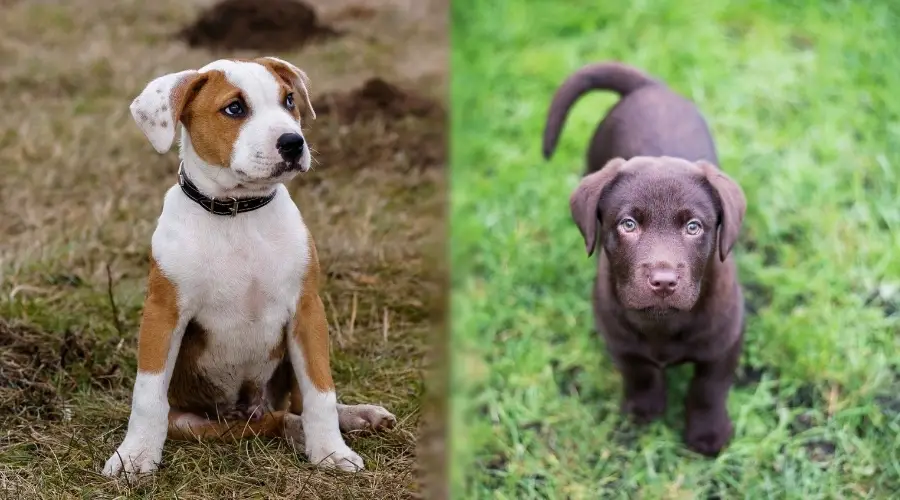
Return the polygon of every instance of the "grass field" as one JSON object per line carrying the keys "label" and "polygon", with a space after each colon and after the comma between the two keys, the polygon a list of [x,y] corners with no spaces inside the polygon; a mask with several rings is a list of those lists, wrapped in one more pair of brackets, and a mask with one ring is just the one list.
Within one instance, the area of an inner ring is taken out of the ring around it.
{"label": "grass field", "polygon": [[[341,36],[303,47],[271,53],[304,67],[312,80],[313,101],[321,104],[319,119],[303,124],[318,162],[289,186],[315,238],[326,279],[322,290],[331,329],[333,370],[339,398],[348,403],[370,402],[384,405],[398,416],[398,428],[374,437],[347,436],[348,444],[362,455],[368,470],[356,475],[318,470],[282,441],[253,439],[234,444],[166,443],[161,471],[135,483],[106,479],[99,471],[125,435],[136,365],[136,337],[149,267],[149,243],[166,189],[175,182],[178,152],[158,156],[130,117],[128,105],[150,79],[165,73],[199,67],[216,58],[264,55],[253,52],[221,52],[190,48],[173,35],[214,1],[74,1],[24,2],[0,1],[0,99],[7,104],[0,120],[0,498],[30,499],[93,498],[409,498],[416,488],[417,444],[423,412],[423,373],[434,329],[431,312],[442,305],[442,277],[434,259],[443,239],[445,133],[446,15],[440,0],[426,2],[405,0],[316,2],[321,19],[342,32]],[[376,75],[420,97],[417,114],[392,111],[347,112],[350,94]]]}
{"label": "grass field", "polygon": [[[452,7],[452,227],[454,380],[453,484],[458,498],[895,498],[900,490],[900,104],[900,5],[890,1],[642,1],[638,2],[455,0]],[[619,415],[621,384],[593,328],[589,297],[595,263],[584,255],[581,236],[569,217],[568,198],[582,174],[587,139],[616,96],[600,92],[584,97],[573,110],[552,163],[540,157],[540,139],[549,99],[563,79],[585,63],[616,58],[647,70],[697,102],[711,123],[723,166],[742,186],[750,203],[737,255],[749,311],[745,355],[728,405],[737,430],[734,441],[718,459],[708,460],[688,452],[681,440],[681,404],[690,367],[670,371],[670,405],[664,421],[636,430]]]}

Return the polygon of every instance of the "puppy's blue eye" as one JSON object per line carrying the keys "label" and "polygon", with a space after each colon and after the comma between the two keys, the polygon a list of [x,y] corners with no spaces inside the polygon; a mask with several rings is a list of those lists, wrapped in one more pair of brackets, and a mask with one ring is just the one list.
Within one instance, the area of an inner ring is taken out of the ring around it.
{"label": "puppy's blue eye", "polygon": [[246,111],[243,105],[240,101],[234,101],[226,106],[222,111],[227,115],[233,117],[239,117],[244,115]]}
{"label": "puppy's blue eye", "polygon": [[292,93],[290,93],[286,96],[284,106],[289,110],[293,110],[295,107],[294,97]]}
{"label": "puppy's blue eye", "polygon": [[699,234],[702,229],[702,226],[700,222],[696,220],[690,220],[685,227],[686,232],[690,235],[695,235]]}
{"label": "puppy's blue eye", "polygon": [[634,232],[637,228],[637,223],[631,218],[624,218],[618,225],[626,232]]}

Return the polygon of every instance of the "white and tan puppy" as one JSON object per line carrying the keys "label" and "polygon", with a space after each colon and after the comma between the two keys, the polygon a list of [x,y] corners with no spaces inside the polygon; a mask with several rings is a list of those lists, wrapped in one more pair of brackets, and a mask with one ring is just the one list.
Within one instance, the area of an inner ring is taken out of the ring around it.
{"label": "white and tan puppy", "polygon": [[310,153],[301,130],[301,110],[314,117],[304,73],[292,64],[271,57],[252,60],[218,60],[200,69],[169,74],[151,81],[131,105],[132,115],[155,149],[162,154],[171,148],[180,121],[182,166],[178,184],[168,190],[152,241],[152,257],[138,345],[138,367],[127,434],[102,471],[107,475],[150,472],[158,468],[165,439],[238,439],[246,435],[282,436],[302,441],[310,462],[354,471],[363,468],[363,460],[346,445],[340,431],[391,428],[396,417],[378,405],[338,405],[330,370],[326,315],[318,292],[321,276],[314,242],[284,183],[310,166]]}

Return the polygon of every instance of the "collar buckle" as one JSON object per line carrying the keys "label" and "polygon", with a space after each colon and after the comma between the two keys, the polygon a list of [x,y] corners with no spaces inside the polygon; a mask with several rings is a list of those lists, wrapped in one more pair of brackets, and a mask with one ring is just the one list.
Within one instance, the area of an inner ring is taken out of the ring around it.
{"label": "collar buckle", "polygon": [[229,197],[232,203],[231,210],[231,214],[229,214],[233,217],[236,217],[238,213],[239,203],[237,198],[233,197]]}

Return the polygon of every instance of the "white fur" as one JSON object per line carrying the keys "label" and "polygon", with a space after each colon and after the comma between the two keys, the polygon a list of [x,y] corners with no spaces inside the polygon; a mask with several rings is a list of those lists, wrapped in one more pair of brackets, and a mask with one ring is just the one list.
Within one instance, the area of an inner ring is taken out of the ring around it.
{"label": "white fur", "polygon": [[[208,379],[223,388],[238,391],[241,383],[248,380],[267,382],[278,364],[270,358],[271,349],[282,339],[284,325],[292,326],[303,280],[309,264],[308,232],[300,213],[283,182],[296,175],[296,171],[277,178],[265,177],[278,135],[290,131],[300,133],[299,123],[282,108],[274,78],[262,65],[219,60],[199,70],[221,69],[232,83],[241,88],[252,111],[236,142],[231,170],[207,164],[195,154],[188,134],[183,131],[181,151],[185,173],[206,196],[247,196],[277,190],[274,200],[264,207],[232,217],[211,214],[185,196],[177,184],[168,190],[152,241],[152,253],[163,275],[173,283],[178,293],[179,321],[162,374],[137,373],[127,434],[121,446],[107,462],[103,473],[155,471],[165,441],[168,410],[167,391],[187,320],[194,318],[207,330],[207,348],[198,360]],[[289,353],[302,393],[304,407],[302,414],[306,451],[312,462],[353,470],[362,469],[362,459],[346,445],[340,433],[335,391],[319,392],[309,378],[301,348],[290,334]],[[171,75],[153,81],[144,94],[157,95],[155,86],[170,87],[181,78]],[[160,130],[144,131],[159,151],[167,136]],[[249,186],[235,171],[258,176]],[[152,103],[139,96],[138,110]],[[256,152],[266,153],[263,161],[254,160]],[[308,147],[304,154],[306,169],[309,161]]]}
{"label": "white fur", "polygon": [[161,76],[151,81],[138,97],[134,99],[130,106],[131,115],[157,152],[164,153],[170,149],[175,137],[175,126],[179,119],[175,115],[174,92],[177,87],[187,80],[193,78],[199,73],[195,70],[188,70]]}
{"label": "white fur", "polygon": [[169,405],[167,395],[168,389],[185,326],[187,321],[182,319],[176,327],[172,335],[172,341],[164,368],[160,374],[138,372],[133,391],[132,408],[125,439],[116,451],[106,462],[102,473],[108,476],[114,476],[123,471],[127,473],[145,473],[155,471],[161,460],[163,446],[167,433]]}
{"label": "white fur", "polygon": [[303,411],[301,417],[305,440],[305,451],[311,463],[327,466],[335,466],[346,471],[355,471],[364,469],[362,458],[346,445],[340,432],[336,396],[335,391],[319,392],[314,386],[306,369],[306,361],[299,343],[292,336],[288,345],[288,351],[299,385],[302,396]]}

